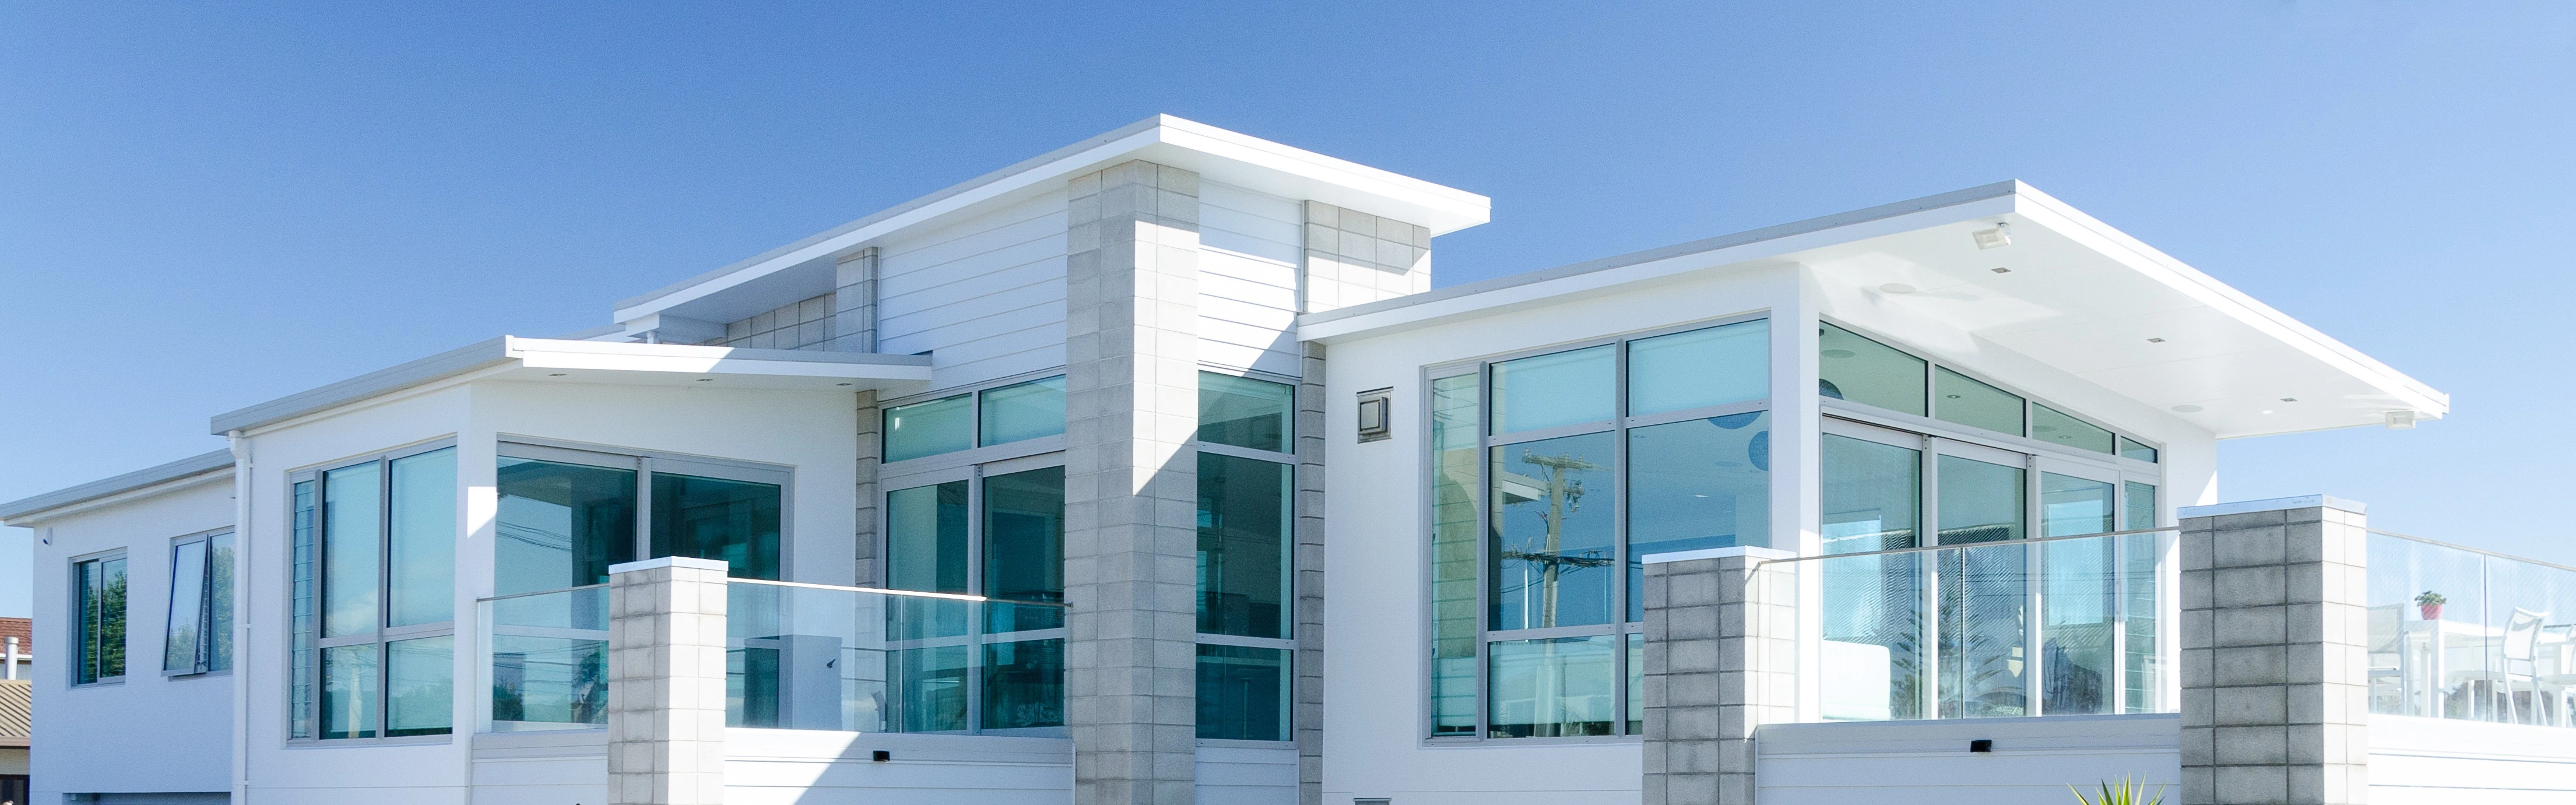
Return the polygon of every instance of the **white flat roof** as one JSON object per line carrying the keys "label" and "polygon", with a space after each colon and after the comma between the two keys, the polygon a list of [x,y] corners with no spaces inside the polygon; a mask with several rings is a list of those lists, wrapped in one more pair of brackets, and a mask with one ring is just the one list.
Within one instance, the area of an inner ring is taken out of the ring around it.
{"label": "white flat roof", "polygon": [[230,449],[221,449],[128,473],[18,500],[0,504],[0,524],[18,525],[46,512],[183,480],[220,474],[229,475],[235,465]]}
{"label": "white flat roof", "polygon": [[[1196,171],[1204,178],[1292,199],[1310,199],[1427,227],[1435,236],[1489,221],[1490,199],[1471,193],[1169,115],[1156,115],[707,273],[616,304],[613,319],[621,323],[657,313],[718,323],[736,320],[833,289],[836,259],[905,229],[972,214],[1052,190],[1065,179],[1132,160],[1143,160]],[[739,287],[747,292],[721,294]]]}
{"label": "white flat roof", "polygon": [[[2381,424],[2392,410],[2438,419],[2449,411],[2448,396],[2021,182],[2004,182],[1887,205],[1303,316],[1300,337],[1329,343],[1540,306],[1754,266],[1796,264],[1850,284],[1870,304],[1904,308],[2166,411],[2226,438]],[[2009,223],[2012,245],[1979,250],[1970,233]],[[1885,292],[1889,285],[1911,286],[1912,292]]]}

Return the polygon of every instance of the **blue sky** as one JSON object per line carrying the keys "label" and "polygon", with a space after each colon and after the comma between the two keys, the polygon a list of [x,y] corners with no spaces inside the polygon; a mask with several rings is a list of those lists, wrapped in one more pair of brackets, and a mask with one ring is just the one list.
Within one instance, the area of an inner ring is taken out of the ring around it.
{"label": "blue sky", "polygon": [[[2228,500],[2323,492],[2369,502],[2380,527],[2576,564],[2576,544],[2547,501],[2564,499],[2576,429],[2558,407],[2576,395],[2561,312],[2572,289],[2565,242],[2576,212],[2576,5],[2492,3],[1826,4],[1306,4],[1292,4],[950,5],[362,4],[0,7],[0,371],[0,499],[14,499],[220,447],[206,416],[503,333],[548,335],[606,323],[608,304],[1153,113],[1168,112],[1492,196],[1495,222],[1438,240],[1438,283],[1453,284],[2008,179],[2022,179],[2453,395],[2454,418],[2410,432],[2356,430],[2230,442],[2222,448],[2221,492]],[[27,532],[0,534],[0,615],[27,611]]]}

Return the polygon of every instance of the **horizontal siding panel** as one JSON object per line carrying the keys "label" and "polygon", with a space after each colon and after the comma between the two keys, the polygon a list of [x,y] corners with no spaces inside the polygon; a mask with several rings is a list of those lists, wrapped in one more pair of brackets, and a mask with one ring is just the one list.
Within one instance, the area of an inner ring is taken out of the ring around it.
{"label": "horizontal siding panel", "polygon": [[903,269],[951,262],[1004,245],[1035,239],[1050,232],[1061,234],[1068,228],[1067,208],[1063,194],[1056,193],[933,230],[883,242],[879,246],[880,267],[890,259]]}
{"label": "horizontal siding panel", "polygon": [[939,288],[972,283],[986,276],[1029,265],[1053,263],[1061,267],[1066,254],[1061,236],[998,245],[993,249],[962,259],[900,272],[885,270],[885,264],[880,262],[879,300],[882,304]]}
{"label": "horizontal siding panel", "polygon": [[1053,306],[1047,317],[1060,321],[1063,317],[1066,292],[1066,281],[1060,275],[1041,277],[1037,281],[1015,286],[993,283],[988,290],[933,308],[913,310],[880,319],[880,339],[926,336],[943,341],[966,340],[972,336],[957,335],[958,328],[981,327],[988,332],[995,329],[1026,327],[1027,321],[1009,322],[990,321],[993,317],[1010,312],[1025,312],[1043,306]]}

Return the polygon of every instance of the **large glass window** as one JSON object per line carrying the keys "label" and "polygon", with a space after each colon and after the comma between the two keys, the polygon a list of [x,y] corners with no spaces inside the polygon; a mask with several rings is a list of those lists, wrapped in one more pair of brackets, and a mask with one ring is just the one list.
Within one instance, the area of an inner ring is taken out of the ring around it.
{"label": "large glass window", "polygon": [[1938,456],[1939,544],[1945,545],[2022,539],[2026,532],[2026,469],[1952,455]]}
{"label": "large glass window", "polygon": [[888,726],[910,732],[1037,731],[1046,735],[1063,728],[1065,470],[1056,466],[982,475],[960,469],[964,477],[895,489],[886,494],[885,579],[893,589],[983,596],[992,600],[970,608],[935,599],[902,599],[903,609],[889,612],[888,623],[906,625],[886,663],[893,716]]}
{"label": "large glass window", "polygon": [[1292,541],[1296,467],[1294,454],[1295,386],[1203,371],[1201,375],[1197,463],[1198,737],[1214,739],[1288,741],[1292,613]]}
{"label": "large glass window", "polygon": [[1934,415],[1936,419],[2016,436],[2024,435],[2025,407],[2023,398],[1944,367],[1935,367]]}
{"label": "large glass window", "polygon": [[1056,376],[982,391],[979,409],[979,444],[989,446],[1065,433],[1065,376]]}
{"label": "large glass window", "polygon": [[888,496],[888,586],[897,589],[956,594],[969,593],[968,481],[961,480],[893,491]]}
{"label": "large glass window", "polygon": [[1292,450],[1295,386],[1209,372],[1200,372],[1198,441],[1206,443],[1285,453]]}
{"label": "large glass window", "polygon": [[2110,431],[2042,404],[2033,403],[2031,413],[2031,437],[2041,441],[2089,451],[2112,454],[2117,452],[2116,436]]}
{"label": "large glass window", "polygon": [[1199,508],[1197,570],[1200,598],[1197,629],[1200,633],[1273,638],[1287,636],[1287,606],[1289,504],[1293,494],[1293,466],[1202,451],[1198,459]]}
{"label": "large glass window", "polygon": [[1825,553],[1867,552],[1918,546],[1922,485],[1922,453],[1918,450],[1829,433],[1822,436],[1822,540]]}
{"label": "large glass window", "polygon": [[170,607],[164,646],[164,673],[174,675],[227,671],[232,667],[234,564],[235,559],[234,536],[229,531],[180,539],[173,547]]}
{"label": "large glass window", "polygon": [[1272,741],[1287,740],[1289,716],[1290,649],[1203,644],[1197,646],[1197,734],[1199,738]]}
{"label": "large glass window", "polygon": [[72,636],[73,684],[121,681],[126,671],[127,574],[125,556],[121,553],[75,562],[72,567],[76,616]]}
{"label": "large glass window", "polygon": [[330,739],[378,738],[446,734],[452,730],[454,599],[454,556],[459,498],[454,447],[438,447],[384,455],[296,476],[291,553],[294,585],[290,655],[297,664],[290,679],[291,737]]}
{"label": "large glass window", "polygon": [[635,560],[637,470],[505,456],[497,460],[498,514],[496,526],[495,594],[504,595],[606,583],[609,566]]}
{"label": "large glass window", "polygon": [[654,472],[651,478],[653,497],[649,556],[677,556],[726,561],[733,578],[780,579],[781,485],[663,472]]}
{"label": "large glass window", "polygon": [[883,459],[890,462],[964,450],[974,446],[975,421],[972,405],[973,395],[960,395],[905,405],[888,407],[883,414]]}
{"label": "large glass window", "polygon": [[1920,416],[1926,413],[1926,361],[1828,323],[1820,326],[1820,395],[1829,398],[1840,399]]}
{"label": "large glass window", "polygon": [[726,561],[733,578],[781,579],[788,470],[764,465],[655,454],[623,454],[504,442],[497,461],[496,594],[507,595],[607,583],[609,566],[642,558],[679,556]]}
{"label": "large glass window", "polygon": [[1432,456],[1430,734],[1433,738],[1511,738],[1633,734],[1642,729],[1643,556],[1740,545],[1770,545],[1769,321],[1755,318],[1464,367],[1437,375],[1429,387]]}
{"label": "large glass window", "polygon": [[1066,377],[1060,375],[884,408],[882,415],[882,458],[889,463],[1059,435],[1065,432]]}

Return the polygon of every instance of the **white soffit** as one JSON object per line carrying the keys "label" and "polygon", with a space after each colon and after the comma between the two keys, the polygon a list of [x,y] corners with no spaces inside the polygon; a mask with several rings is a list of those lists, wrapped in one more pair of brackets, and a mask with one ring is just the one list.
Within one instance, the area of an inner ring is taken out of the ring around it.
{"label": "white soffit", "polygon": [[471,375],[478,379],[526,380],[538,382],[856,392],[864,389],[902,395],[925,389],[931,377],[931,356],[763,349],[530,338],[505,336],[212,417],[209,430],[219,435],[236,430],[251,430],[390,394]]}
{"label": "white soffit", "polygon": [[732,321],[833,289],[836,260],[896,232],[975,214],[1056,190],[1069,178],[1131,160],[1142,160],[1193,170],[1206,179],[1297,200],[1310,199],[1428,227],[1435,236],[1488,222],[1491,201],[1483,196],[1168,115],[1158,115],[797,241],[763,254],[616,304],[614,321],[625,322],[656,314],[714,322]]}

